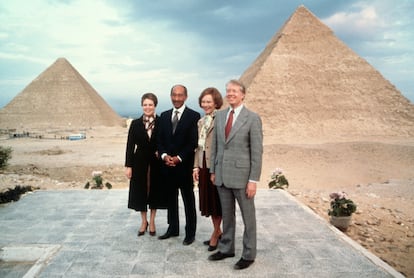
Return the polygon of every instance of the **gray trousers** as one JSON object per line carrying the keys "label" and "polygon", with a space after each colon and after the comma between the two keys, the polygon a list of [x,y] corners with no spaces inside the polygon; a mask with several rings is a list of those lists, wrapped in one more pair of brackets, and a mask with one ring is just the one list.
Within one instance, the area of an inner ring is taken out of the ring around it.
{"label": "gray trousers", "polygon": [[223,185],[217,187],[222,208],[222,213],[223,233],[218,246],[220,252],[228,254],[235,252],[235,243],[236,221],[235,201],[237,200],[241,213],[244,225],[242,258],[248,260],[255,260],[257,251],[256,249],[257,245],[256,230],[256,219],[254,198],[248,199],[246,195],[245,189],[236,189],[228,188]]}

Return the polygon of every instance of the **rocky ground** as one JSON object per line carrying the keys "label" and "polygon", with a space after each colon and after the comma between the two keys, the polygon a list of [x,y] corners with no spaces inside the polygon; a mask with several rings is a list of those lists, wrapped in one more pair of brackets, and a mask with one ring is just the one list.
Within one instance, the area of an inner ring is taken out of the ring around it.
{"label": "rocky ground", "polygon": [[[345,233],[351,238],[409,278],[414,276],[414,186],[414,141],[383,141],[379,140],[371,142],[357,142],[265,145],[264,161],[260,188],[266,188],[273,168],[283,168],[290,185],[286,190],[328,222],[329,194],[335,191],[345,191],[358,207],[350,227]],[[37,187],[48,190],[63,189],[67,190],[84,188],[85,183],[92,181],[92,171],[101,171],[105,182],[110,182],[113,188],[127,188],[128,183],[124,175],[124,157],[126,130],[121,128],[88,130],[86,140],[74,141],[51,139],[31,139],[27,138],[0,140],[0,146],[12,146],[13,152],[8,168],[0,173],[0,191],[20,185]]]}
{"label": "rocky ground", "polygon": [[[384,183],[379,183],[360,185],[347,189],[348,195],[352,196],[353,201],[358,205],[357,211],[352,217],[352,224],[345,233],[354,240],[400,272],[408,277],[414,276],[414,268],[412,262],[414,258],[414,234],[413,199],[414,179],[409,180],[391,180]],[[311,190],[306,192],[292,189],[291,194],[308,206],[320,216],[329,222],[327,210],[329,207],[329,198],[326,190]]]}

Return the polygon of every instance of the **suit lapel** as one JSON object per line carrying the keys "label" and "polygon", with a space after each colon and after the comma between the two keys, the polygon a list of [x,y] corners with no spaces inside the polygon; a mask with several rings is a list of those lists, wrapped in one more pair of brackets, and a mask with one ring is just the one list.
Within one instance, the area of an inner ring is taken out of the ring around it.
{"label": "suit lapel", "polygon": [[143,116],[137,120],[139,120],[139,123],[138,128],[140,129],[140,133],[145,134],[147,141],[151,140],[150,139],[148,135],[145,127],[145,123],[143,121],[144,116]]}
{"label": "suit lapel", "polygon": [[229,135],[226,142],[229,142],[234,136],[237,132],[244,124],[247,120],[248,115],[247,110],[243,107],[240,112],[240,113],[237,118],[232,127]]}
{"label": "suit lapel", "polygon": [[207,135],[211,134],[214,128],[215,124],[215,119],[217,119],[217,114],[216,114],[213,119],[208,130],[207,131]]}
{"label": "suit lapel", "polygon": [[168,131],[169,129],[172,134],[172,119],[171,121],[172,117],[173,109],[169,110],[167,112],[168,125],[167,123]]}
{"label": "suit lapel", "polygon": [[[154,127],[152,133],[151,138],[148,137],[149,139],[150,142],[153,142],[155,138],[155,136],[153,136],[156,132],[156,131],[158,128],[159,120],[159,116],[155,115],[154,122],[155,120]],[[148,136],[148,133],[147,135]]]}
{"label": "suit lapel", "polygon": [[[224,142],[226,142],[225,135],[225,129],[226,121],[226,117],[230,108],[229,108],[224,112],[224,109],[223,112],[219,114],[221,116],[216,115],[217,119],[217,123],[216,127],[218,130],[217,130],[221,136],[221,137]],[[218,131],[219,129],[221,131]]]}
{"label": "suit lapel", "polygon": [[[177,132],[181,127],[181,123],[184,118],[185,120],[185,116],[187,108],[184,108],[184,109],[181,115],[177,124],[176,131]],[[171,124],[171,131],[172,129],[172,122]],[[171,114],[170,116],[172,116],[172,111]]]}

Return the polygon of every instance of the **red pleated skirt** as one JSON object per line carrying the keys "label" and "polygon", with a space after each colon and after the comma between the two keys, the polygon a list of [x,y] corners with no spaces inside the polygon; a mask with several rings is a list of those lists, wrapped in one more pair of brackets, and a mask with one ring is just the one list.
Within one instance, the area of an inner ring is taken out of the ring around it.
{"label": "red pleated skirt", "polygon": [[216,185],[211,183],[209,170],[206,166],[205,154],[203,154],[203,166],[199,172],[199,204],[201,215],[206,217],[213,216],[222,216],[221,205]]}

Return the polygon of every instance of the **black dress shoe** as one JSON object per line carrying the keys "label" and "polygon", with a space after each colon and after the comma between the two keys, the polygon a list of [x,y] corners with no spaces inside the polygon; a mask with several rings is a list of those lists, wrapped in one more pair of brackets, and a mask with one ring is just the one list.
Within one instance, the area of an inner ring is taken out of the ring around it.
{"label": "black dress shoe", "polygon": [[168,231],[163,235],[159,236],[158,239],[162,240],[167,239],[171,237],[176,237],[180,234],[177,232],[178,233],[173,233]]}
{"label": "black dress shoe", "polygon": [[209,246],[210,244],[210,240],[207,240],[203,242],[203,244]]}
{"label": "black dress shoe", "polygon": [[252,264],[254,263],[254,260],[246,260],[242,258],[234,265],[234,269],[240,270],[243,269],[247,268]]}
{"label": "black dress shoe", "polygon": [[186,237],[183,242],[183,245],[188,245],[192,244],[195,240],[195,237]]}
{"label": "black dress shoe", "polygon": [[222,260],[229,257],[233,257],[236,255],[233,253],[228,253],[230,254],[222,253],[219,251],[213,254],[208,257],[209,260],[214,261]]}

